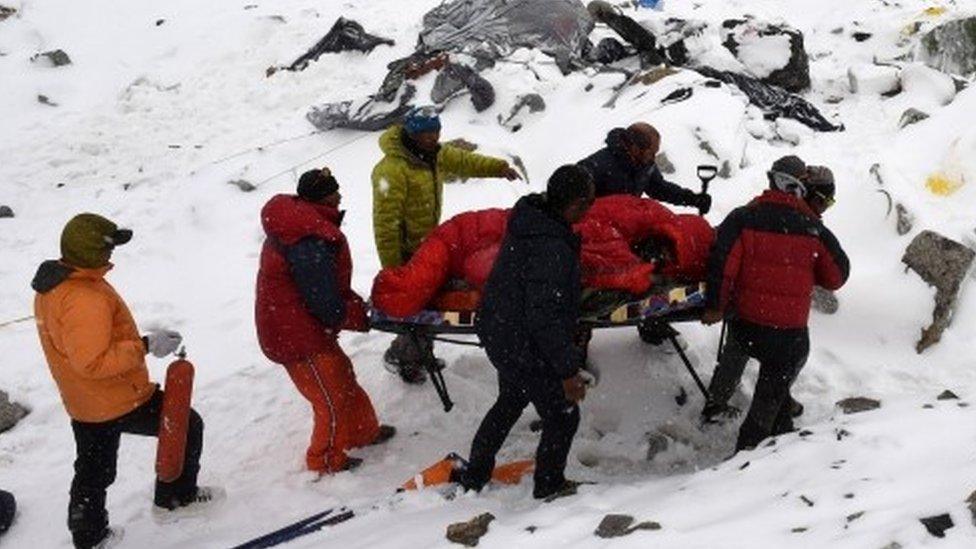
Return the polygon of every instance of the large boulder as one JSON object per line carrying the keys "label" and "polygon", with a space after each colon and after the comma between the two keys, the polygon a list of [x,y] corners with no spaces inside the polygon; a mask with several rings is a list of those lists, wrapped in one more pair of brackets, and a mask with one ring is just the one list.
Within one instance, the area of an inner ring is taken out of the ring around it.
{"label": "large boulder", "polygon": [[918,58],[931,67],[943,72],[967,76],[976,75],[976,16],[945,22],[922,36],[918,51]]}
{"label": "large boulder", "polygon": [[785,24],[775,24],[757,21],[748,17],[743,19],[731,19],[723,22],[723,44],[747,69],[754,76],[768,84],[778,86],[795,93],[803,91],[810,87],[809,58],[804,48],[804,38],[802,32]]}
{"label": "large boulder", "polygon": [[926,282],[936,288],[935,305],[932,324],[927,328],[923,329],[921,338],[915,347],[918,353],[939,342],[943,331],[949,326],[961,286],[976,256],[973,250],[962,244],[931,231],[923,231],[912,240],[901,261],[915,272]]}

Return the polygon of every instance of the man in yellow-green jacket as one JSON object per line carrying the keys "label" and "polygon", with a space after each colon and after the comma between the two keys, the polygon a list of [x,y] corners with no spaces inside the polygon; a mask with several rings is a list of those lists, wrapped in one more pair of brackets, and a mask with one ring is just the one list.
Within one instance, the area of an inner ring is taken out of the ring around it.
{"label": "man in yellow-green jacket", "polygon": [[[442,207],[443,183],[460,179],[497,177],[511,180],[522,178],[505,160],[476,154],[451,145],[439,144],[441,124],[436,110],[431,107],[413,108],[406,116],[402,125],[395,125],[384,132],[379,141],[384,156],[372,171],[374,237],[383,269],[405,264],[424,239],[439,223]],[[388,367],[409,383],[422,383],[426,377],[420,363],[421,356],[430,350],[431,341],[421,341],[422,348],[418,349],[407,336],[399,336],[383,356]]]}

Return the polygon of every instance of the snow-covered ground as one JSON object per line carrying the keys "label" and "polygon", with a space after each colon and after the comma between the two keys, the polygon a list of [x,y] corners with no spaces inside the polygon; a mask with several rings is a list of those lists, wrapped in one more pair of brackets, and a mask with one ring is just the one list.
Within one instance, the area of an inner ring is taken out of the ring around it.
{"label": "snow-covered ground", "polygon": [[[522,64],[502,63],[485,74],[499,94],[495,107],[479,115],[463,97],[446,110],[444,138],[464,137],[492,155],[518,154],[527,165],[530,183],[475,181],[445,189],[445,217],[469,209],[511,205],[520,194],[541,190],[551,170],[598,149],[607,130],[642,118],[659,127],[678,182],[696,188],[695,165],[714,161],[697,144],[702,137],[733,167],[731,178],[714,182],[713,224],[764,187],[764,170],[779,155],[792,153],[835,170],[839,201],[826,218],[853,259],[853,273],[836,316],[812,315],[812,354],[793,391],[807,409],[799,424],[813,434],[782,436],[776,444],[726,460],[734,442],[734,426],[698,432],[693,421],[703,403],[676,356],[641,344],[631,330],[600,332],[591,349],[606,378],[588,397],[568,470],[572,477],[600,482],[574,497],[543,505],[531,499],[529,483],[448,500],[430,491],[390,497],[394,487],[451,450],[465,453],[480,418],[494,399],[493,369],[479,350],[440,345],[457,408],[444,415],[430,387],[406,387],[380,366],[386,334],[344,335],[344,344],[383,421],[397,425],[401,433],[387,445],[356,453],[367,461],[358,471],[319,480],[302,469],[311,413],[284,373],[259,353],[252,321],[253,285],[260,242],[259,208],[273,194],[292,191],[297,173],[327,163],[341,181],[356,269],[353,285],[366,295],[379,265],[372,241],[369,172],[380,156],[375,134],[341,131],[308,136],[259,151],[255,147],[312,132],[303,115],[311,104],[363,96],[376,90],[389,62],[412,51],[422,16],[437,0],[276,1],[237,0],[144,2],[2,0],[21,12],[0,24],[0,204],[11,205],[17,217],[0,220],[0,323],[32,314],[30,280],[39,261],[56,256],[62,224],[77,212],[95,210],[135,230],[134,242],[117,250],[111,280],[128,301],[141,327],[170,326],[182,331],[197,372],[195,404],[207,423],[201,482],[226,486],[228,501],[208,517],[161,527],[150,518],[154,440],[123,438],[118,480],[108,494],[112,522],[125,527],[124,547],[226,547],[333,505],[350,505],[360,517],[294,543],[298,546],[385,547],[447,546],[445,526],[487,510],[496,516],[482,547],[791,547],[973,547],[976,534],[965,500],[976,488],[976,409],[962,404],[976,397],[976,292],[965,284],[953,325],[938,345],[918,356],[913,344],[931,317],[933,291],[899,262],[905,246],[920,230],[931,229],[976,246],[976,88],[941,107],[932,86],[914,86],[894,98],[849,93],[848,67],[899,56],[901,31],[914,20],[940,20],[976,11],[976,5],[949,1],[942,16],[923,15],[925,1],[790,0],[667,2],[666,11],[630,12],[652,20],[672,15],[710,22],[751,14],[762,20],[785,20],[805,33],[814,87],[806,96],[848,130],[827,135],[760,121],[742,98],[723,89],[697,87],[691,100],[658,109],[658,99],[701,78],[687,72],[625,92],[613,110],[602,109],[621,75],[560,74],[550,60],[531,50],[516,53],[535,66],[539,79]],[[18,427],[0,436],[0,486],[17,494],[21,508],[16,526],[0,540],[4,547],[68,547],[65,508],[74,452],[70,428],[30,321],[0,326],[0,387],[34,410]],[[302,72],[264,76],[268,66],[289,62],[322,36],[340,14],[358,20],[371,32],[397,39],[396,47],[325,56]],[[513,135],[496,123],[518,94],[542,93],[549,108]],[[663,526],[609,542],[592,535],[606,513],[625,513]],[[715,355],[718,329],[681,325],[698,370],[707,377]],[[887,199],[868,170],[877,162],[888,194],[916,215],[914,231],[898,237]],[[504,458],[529,457],[537,441],[526,413],[503,450]],[[845,417],[833,404],[850,395],[881,399],[881,410]],[[948,512],[956,524],[941,541],[929,535],[917,519]],[[58,48],[68,51],[74,64],[56,69],[28,62],[32,54]],[[682,440],[648,462],[646,434],[656,430]],[[950,196],[934,195],[924,183],[937,172],[963,184]],[[907,107],[920,107],[933,117],[900,131],[897,122]],[[238,178],[259,184],[250,194],[226,183]],[[944,388],[958,393],[963,401],[935,401]],[[753,137],[778,132],[799,144]],[[154,378],[162,378],[166,362],[152,360]],[[864,43],[850,38],[855,29],[874,34]],[[683,388],[691,398],[683,407],[674,400]],[[745,378],[747,394],[755,378],[754,367]],[[59,106],[40,104],[39,93]]]}

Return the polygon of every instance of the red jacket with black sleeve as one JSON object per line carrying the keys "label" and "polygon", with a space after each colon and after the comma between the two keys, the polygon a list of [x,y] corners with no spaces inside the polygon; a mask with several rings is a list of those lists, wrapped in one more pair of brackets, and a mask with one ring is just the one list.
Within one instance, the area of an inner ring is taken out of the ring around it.
{"label": "red jacket with black sleeve", "polygon": [[709,256],[707,282],[706,307],[726,312],[734,318],[760,325],[780,329],[802,328],[807,326],[813,285],[832,290],[840,288],[848,278],[850,266],[848,258],[834,235],[802,199],[780,191],[768,190],[750,203],[731,212],[718,228],[716,240]]}

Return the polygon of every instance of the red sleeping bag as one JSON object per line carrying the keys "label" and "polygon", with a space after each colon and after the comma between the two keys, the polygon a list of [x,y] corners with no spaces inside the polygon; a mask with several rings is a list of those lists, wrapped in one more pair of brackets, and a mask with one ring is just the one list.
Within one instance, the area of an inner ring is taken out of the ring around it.
{"label": "red sleeping bag", "polygon": [[[573,227],[582,240],[581,266],[584,286],[590,288],[624,290],[636,295],[645,294],[652,286],[652,273],[676,280],[697,281],[704,278],[708,253],[714,238],[714,231],[705,219],[697,215],[675,214],[655,200],[624,195],[599,198],[583,219]],[[382,270],[375,279],[371,295],[373,306],[392,316],[403,317],[415,314],[433,302],[449,279],[459,279],[478,291],[487,280],[505,232],[509,210],[491,209],[462,213],[443,223],[428,236],[406,265]],[[649,239],[665,243],[673,259],[662,267],[642,260],[632,251],[632,246]]]}

